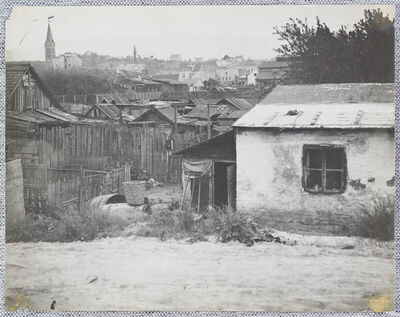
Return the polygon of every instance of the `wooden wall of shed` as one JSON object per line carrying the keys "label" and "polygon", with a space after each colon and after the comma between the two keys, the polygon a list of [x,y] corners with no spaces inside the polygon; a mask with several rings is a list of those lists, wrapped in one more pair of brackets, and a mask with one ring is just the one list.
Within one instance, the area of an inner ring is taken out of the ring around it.
{"label": "wooden wall of shed", "polygon": [[22,111],[33,109],[47,109],[51,105],[51,101],[45,94],[41,88],[36,84],[31,76],[29,80],[32,84],[30,87],[25,85],[26,80],[22,80],[18,85],[8,101],[6,102],[7,111],[24,112]]}
{"label": "wooden wall of shed", "polygon": [[[123,166],[126,162],[145,172],[147,176],[161,182],[170,183],[177,183],[181,181],[181,159],[176,157],[170,157],[172,151],[177,150],[200,141],[204,132],[196,129],[185,130],[185,133],[174,136],[172,132],[172,126],[168,125],[149,126],[145,125],[137,126],[125,126],[104,123],[106,124],[73,124],[67,127],[53,126],[39,128],[39,164],[45,165],[49,168],[62,168],[66,166],[81,166],[86,169],[97,170],[102,170]],[[171,139],[175,140],[171,149]]]}

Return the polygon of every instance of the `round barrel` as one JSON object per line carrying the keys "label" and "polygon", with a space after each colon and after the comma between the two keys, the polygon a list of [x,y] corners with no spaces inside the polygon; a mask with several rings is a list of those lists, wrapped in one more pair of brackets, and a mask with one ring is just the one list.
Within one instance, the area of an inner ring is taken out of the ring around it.
{"label": "round barrel", "polygon": [[127,202],[125,196],[121,194],[107,194],[109,195],[104,195],[98,196],[92,199],[89,204],[89,208],[92,210],[101,209],[104,205],[118,203],[125,203]]}

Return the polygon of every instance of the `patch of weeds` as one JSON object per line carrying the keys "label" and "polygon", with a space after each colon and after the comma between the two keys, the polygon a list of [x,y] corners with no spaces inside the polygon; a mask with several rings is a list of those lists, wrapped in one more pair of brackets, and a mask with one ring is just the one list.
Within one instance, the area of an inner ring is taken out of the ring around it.
{"label": "patch of weeds", "polygon": [[355,234],[363,237],[372,238],[383,241],[389,241],[394,240],[394,223],[395,201],[394,195],[377,195],[370,201],[365,203],[361,203],[360,213],[355,219]]}

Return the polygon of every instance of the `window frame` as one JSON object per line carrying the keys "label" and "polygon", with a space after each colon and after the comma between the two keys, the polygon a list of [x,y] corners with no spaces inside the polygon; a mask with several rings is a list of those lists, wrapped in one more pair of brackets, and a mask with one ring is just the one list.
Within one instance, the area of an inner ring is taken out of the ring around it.
{"label": "window frame", "polygon": [[[307,144],[303,146],[303,157],[302,166],[303,174],[302,183],[304,191],[314,194],[340,194],[344,193],[346,189],[347,179],[347,160],[346,155],[345,146],[341,145],[323,144]],[[326,155],[328,150],[340,150],[341,154],[341,162],[342,168],[338,169],[326,168]],[[340,190],[330,189],[326,189],[327,177],[327,172],[341,172],[341,186]],[[307,177],[310,171],[321,171],[321,189],[317,190],[307,187]],[[321,151],[321,168],[313,168],[309,167],[309,156],[310,150],[317,150]]]}

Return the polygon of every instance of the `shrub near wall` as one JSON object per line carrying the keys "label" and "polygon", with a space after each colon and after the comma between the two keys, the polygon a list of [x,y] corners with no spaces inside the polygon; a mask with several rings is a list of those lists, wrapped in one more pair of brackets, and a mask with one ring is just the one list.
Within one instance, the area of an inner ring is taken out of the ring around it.
{"label": "shrub near wall", "polygon": [[362,203],[360,207],[360,211],[359,215],[356,219],[355,230],[355,234],[359,235],[363,237],[372,238],[384,241],[394,240],[394,223],[395,201],[395,197],[392,195],[376,195],[370,202]]}

